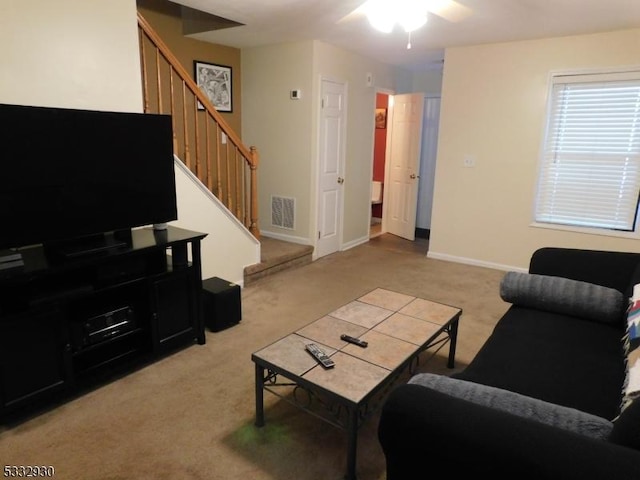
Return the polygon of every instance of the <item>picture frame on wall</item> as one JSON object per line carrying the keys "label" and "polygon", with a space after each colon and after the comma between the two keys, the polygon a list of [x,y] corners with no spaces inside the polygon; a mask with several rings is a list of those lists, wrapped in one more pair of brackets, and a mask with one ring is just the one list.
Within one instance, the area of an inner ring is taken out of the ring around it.
{"label": "picture frame on wall", "polygon": [[375,128],[378,129],[382,129],[386,128],[386,123],[387,109],[385,108],[376,108],[375,111]]}
{"label": "picture frame on wall", "polygon": [[[228,66],[194,60],[194,78],[197,84],[209,99],[218,112],[233,112],[232,97],[232,68]],[[198,109],[203,111],[204,107],[198,101]]]}

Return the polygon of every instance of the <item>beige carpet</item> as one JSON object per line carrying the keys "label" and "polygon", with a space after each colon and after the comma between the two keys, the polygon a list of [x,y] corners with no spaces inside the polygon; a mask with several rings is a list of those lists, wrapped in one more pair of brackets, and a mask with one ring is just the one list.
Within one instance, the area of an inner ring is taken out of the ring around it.
{"label": "beige carpet", "polygon": [[[254,371],[250,353],[379,286],[463,308],[459,332],[457,369],[472,359],[507,306],[498,296],[498,285],[505,272],[427,259],[425,247],[385,234],[364,245],[319,259],[311,264],[261,279],[242,290],[242,323],[218,333],[207,332],[206,346],[193,345],[160,361],[15,425],[0,427],[0,464],[5,465],[53,465],[56,479],[146,479],[337,480],[343,477],[346,460],[345,433],[265,392],[266,427],[254,428]],[[385,459],[377,440],[377,416],[373,416],[359,431],[357,478],[361,480],[381,480],[385,478]],[[419,366],[421,371],[446,372],[446,349]]]}

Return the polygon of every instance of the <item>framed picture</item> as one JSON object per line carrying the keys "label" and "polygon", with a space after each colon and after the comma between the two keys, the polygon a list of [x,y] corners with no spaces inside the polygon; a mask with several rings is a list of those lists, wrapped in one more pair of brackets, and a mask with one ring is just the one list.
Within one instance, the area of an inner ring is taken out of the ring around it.
{"label": "framed picture", "polygon": [[386,123],[387,109],[385,108],[376,108],[375,111],[375,128],[378,129],[382,129],[386,128]]}
{"label": "framed picture", "polygon": [[[232,67],[204,62],[195,60],[194,63],[194,77],[197,84],[207,96],[217,110],[221,112],[232,112]],[[198,101],[198,110],[205,109]]]}

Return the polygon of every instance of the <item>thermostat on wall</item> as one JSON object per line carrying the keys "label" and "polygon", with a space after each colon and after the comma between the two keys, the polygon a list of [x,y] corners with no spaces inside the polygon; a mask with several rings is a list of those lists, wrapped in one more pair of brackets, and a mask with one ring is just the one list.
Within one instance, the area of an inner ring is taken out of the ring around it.
{"label": "thermostat on wall", "polygon": [[301,90],[297,89],[295,90],[291,90],[290,93],[290,98],[296,100],[301,98]]}

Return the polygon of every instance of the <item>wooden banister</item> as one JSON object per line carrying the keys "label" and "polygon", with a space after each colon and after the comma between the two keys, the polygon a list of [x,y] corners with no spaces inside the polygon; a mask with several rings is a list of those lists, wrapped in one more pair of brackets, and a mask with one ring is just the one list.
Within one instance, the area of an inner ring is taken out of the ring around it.
{"label": "wooden banister", "polygon": [[[256,147],[246,147],[237,134],[217,110],[178,60],[142,15],[138,12],[144,108],[145,113],[169,113],[172,117],[174,136],[174,152],[216,197],[259,239],[257,191],[257,171],[259,156]],[[181,88],[175,89],[175,81],[180,82]]]}

